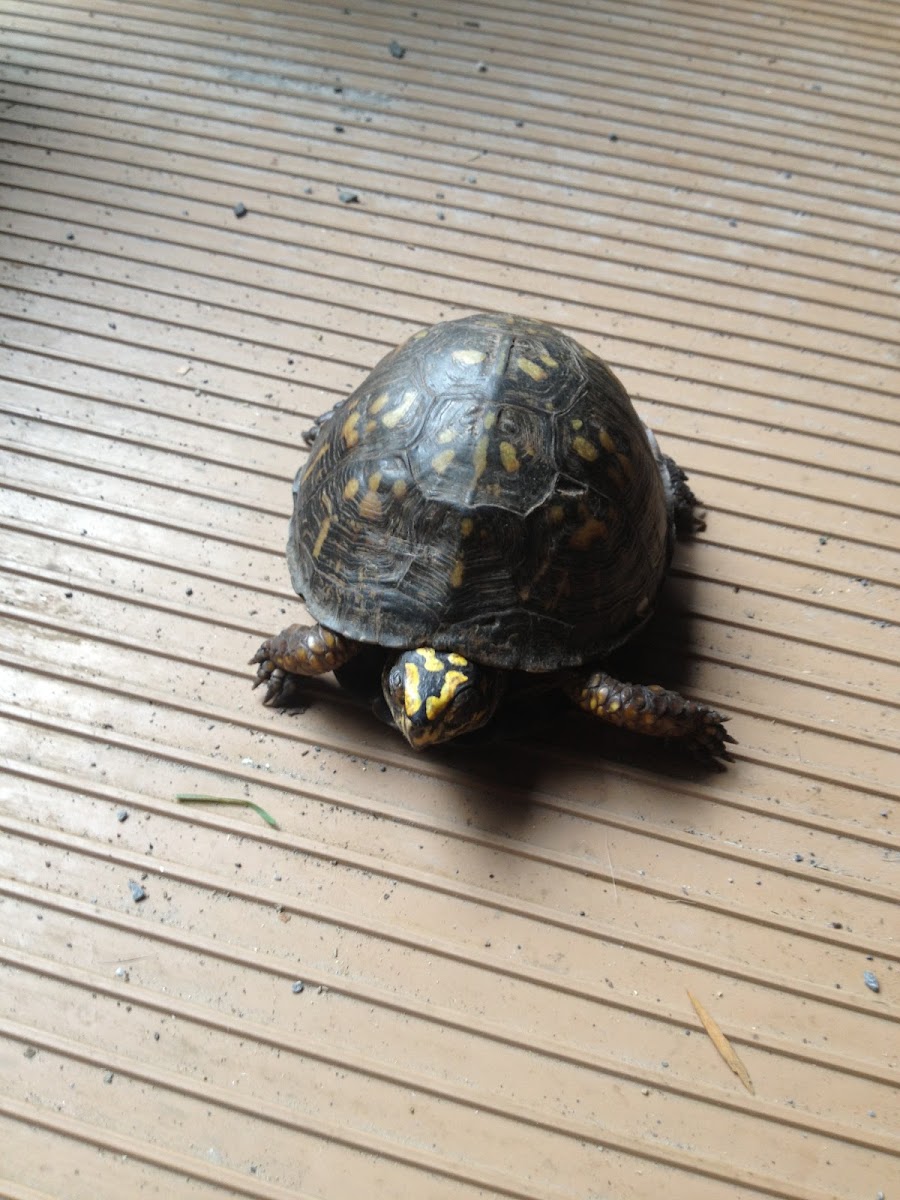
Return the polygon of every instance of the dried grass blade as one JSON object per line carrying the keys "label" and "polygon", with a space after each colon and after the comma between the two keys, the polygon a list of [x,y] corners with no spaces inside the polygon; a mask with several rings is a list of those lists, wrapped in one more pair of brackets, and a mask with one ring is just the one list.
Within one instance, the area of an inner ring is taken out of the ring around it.
{"label": "dried grass blade", "polygon": [[738,1077],[749,1092],[755,1095],[755,1091],[748,1070],[716,1022],[700,1002],[688,990],[687,994],[704,1028],[720,1055],[729,1067]]}

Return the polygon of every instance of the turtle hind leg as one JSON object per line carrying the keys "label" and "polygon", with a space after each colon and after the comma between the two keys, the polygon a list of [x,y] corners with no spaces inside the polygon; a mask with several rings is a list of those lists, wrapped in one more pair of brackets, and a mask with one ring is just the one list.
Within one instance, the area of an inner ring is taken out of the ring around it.
{"label": "turtle hind leg", "polygon": [[336,670],[358,653],[359,644],[318,624],[308,626],[292,625],[265,641],[249,662],[258,666],[254,688],[263,683],[267,684],[264,703],[268,705],[287,702],[295,688],[298,677],[316,676]]}
{"label": "turtle hind leg", "polygon": [[722,768],[722,760],[733,761],[726,744],[736,742],[723,727],[728,719],[711,708],[656,685],[650,686],[622,682],[602,670],[583,674],[570,673],[564,689],[581,709],[609,723],[645,735],[679,740],[692,755],[706,764]]}
{"label": "turtle hind leg", "polygon": [[674,519],[677,532],[683,537],[706,529],[705,519],[699,511],[700,503],[687,483],[687,474],[669,455],[662,455],[663,462],[668,473],[674,502]]}

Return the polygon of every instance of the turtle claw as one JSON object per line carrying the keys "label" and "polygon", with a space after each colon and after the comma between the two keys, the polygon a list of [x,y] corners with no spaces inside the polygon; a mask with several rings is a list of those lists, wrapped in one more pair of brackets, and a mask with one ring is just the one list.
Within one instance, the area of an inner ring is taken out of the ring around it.
{"label": "turtle claw", "polygon": [[293,698],[296,688],[296,681],[298,677],[277,667],[270,661],[261,662],[252,686],[255,689],[263,683],[267,685],[263,700],[264,706],[277,707],[283,707],[290,703]]}
{"label": "turtle claw", "polygon": [[267,706],[279,706],[285,703],[291,691],[290,681],[293,677],[283,669],[277,666],[270,657],[272,639],[267,639],[249,661],[249,665],[257,665],[257,673],[252,685],[254,690],[262,684],[267,684],[263,702]]}

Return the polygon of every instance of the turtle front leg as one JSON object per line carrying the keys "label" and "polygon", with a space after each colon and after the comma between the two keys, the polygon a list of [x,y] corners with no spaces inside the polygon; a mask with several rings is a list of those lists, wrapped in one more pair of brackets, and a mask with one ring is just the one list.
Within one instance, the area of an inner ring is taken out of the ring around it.
{"label": "turtle front leg", "polygon": [[340,667],[359,652],[359,644],[318,624],[308,626],[292,625],[263,642],[249,663],[258,665],[254,689],[262,683],[268,684],[263,702],[268,705],[282,703],[288,699],[299,677],[325,674]]}
{"label": "turtle front leg", "polygon": [[679,740],[692,754],[703,762],[721,767],[721,760],[733,761],[726,744],[735,742],[723,726],[728,719],[711,708],[656,685],[649,686],[622,682],[603,671],[594,671],[588,674],[571,673],[564,688],[579,707],[609,723],[645,735]]}

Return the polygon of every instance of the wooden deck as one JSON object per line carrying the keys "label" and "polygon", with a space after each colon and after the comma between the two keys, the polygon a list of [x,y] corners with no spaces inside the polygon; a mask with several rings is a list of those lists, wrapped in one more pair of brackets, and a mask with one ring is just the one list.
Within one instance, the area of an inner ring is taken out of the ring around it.
{"label": "wooden deck", "polygon": [[[663,1195],[701,1200],[891,1200],[900,1172],[898,909],[898,217],[900,10],[895,3],[491,0],[475,3],[2,0],[0,468],[0,1196],[14,1200],[174,1197],[640,1200]],[[358,383],[385,351],[424,323],[491,308],[552,320],[607,359],[707,505],[708,530],[679,550],[663,620],[635,654],[636,669],[731,713],[737,761],[712,775],[558,710],[506,723],[493,743],[417,756],[345,693],[319,683],[303,712],[264,709],[245,664],[261,639],[301,612],[283,559],[293,477],[305,454],[301,430]],[[749,1089],[716,1051],[689,998],[704,1005],[749,1074]],[[272,830],[251,809],[178,805],[182,792],[250,798],[277,820]]]}

